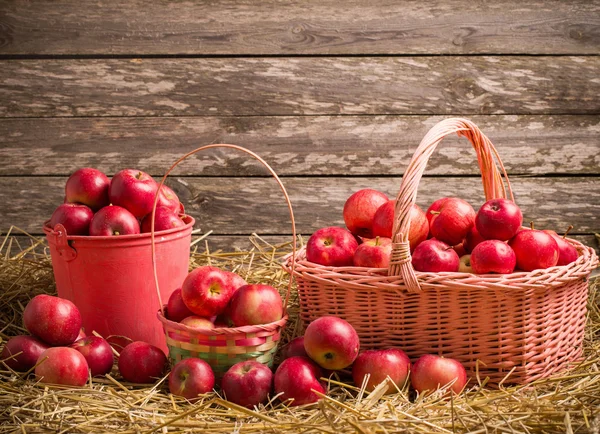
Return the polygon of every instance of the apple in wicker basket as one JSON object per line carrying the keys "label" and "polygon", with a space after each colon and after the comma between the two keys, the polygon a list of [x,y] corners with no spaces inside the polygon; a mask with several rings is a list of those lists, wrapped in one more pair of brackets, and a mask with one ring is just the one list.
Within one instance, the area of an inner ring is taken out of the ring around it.
{"label": "apple in wicker basket", "polygon": [[338,317],[332,316],[324,316],[316,319],[309,324],[304,334],[304,343],[305,349],[310,358],[323,368],[330,370],[341,370],[351,365],[358,355],[360,346],[358,334],[352,325],[346,321]]}
{"label": "apple in wicker basket", "polygon": [[[155,214],[154,225],[155,232],[186,226],[185,223],[180,216],[169,208],[162,206],[156,208]],[[141,233],[151,233],[151,220],[152,214],[150,213],[143,218],[141,222]]]}
{"label": "apple in wicker basket", "polygon": [[392,252],[392,239],[379,236],[373,239],[366,240],[358,246],[354,254],[353,260],[353,264],[358,267],[381,268],[388,268]]}
{"label": "apple in wicker basket", "polygon": [[419,244],[412,255],[412,265],[416,271],[427,272],[457,272],[459,269],[460,258],[454,249],[447,244],[439,240],[432,238]]}
{"label": "apple in wicker basket", "polygon": [[49,346],[40,340],[32,336],[24,335],[19,335],[11,338],[7,341],[0,355],[0,360],[4,361],[8,367],[16,371],[25,372],[34,367],[39,357]]}
{"label": "apple in wicker basket", "polygon": [[322,398],[314,392],[325,394],[326,392],[325,388],[319,379],[322,377],[322,371],[312,360],[306,357],[294,356],[283,361],[276,370],[274,377],[274,384],[275,394],[280,395],[279,399],[291,406],[294,406],[313,403],[318,401]]}
{"label": "apple in wicker basket", "polygon": [[545,232],[533,229],[529,230],[523,230],[517,233],[508,243],[514,251],[516,255],[516,265],[518,269],[525,271],[532,271],[536,269],[543,269],[557,265],[559,257],[559,249],[558,244],[553,236]]}
{"label": "apple in wicker basket", "polygon": [[121,351],[118,362],[118,368],[120,373],[125,380],[134,383],[154,383],[162,374],[167,363],[167,359],[163,351],[157,347],[145,342],[140,341],[136,341],[129,344]]}
{"label": "apple in wicker basket", "polygon": [[[408,239],[409,239],[411,254],[419,243],[427,239],[429,232],[429,224],[425,213],[418,205],[413,204],[411,209],[410,216],[411,221]],[[390,200],[378,208],[373,220],[373,235],[390,238],[392,237],[393,227],[394,222],[395,200]]]}
{"label": "apple in wicker basket", "polygon": [[232,296],[236,289],[233,279],[229,272],[213,266],[200,266],[189,273],[182,284],[182,297],[185,304],[189,310],[198,316],[209,318],[221,314],[226,308]]}
{"label": "apple in wicker basket", "polygon": [[79,334],[82,324],[82,320],[81,315],[78,309],[71,301],[58,297],[44,294],[40,294],[31,299],[27,305],[23,313],[23,322],[27,330],[32,334],[51,346],[56,346],[69,345],[73,343]]}
{"label": "apple in wicker basket", "polygon": [[88,379],[88,365],[85,358],[81,353],[74,349],[69,347],[52,347],[43,352],[39,357],[35,370],[35,375],[41,383],[75,386],[81,386],[85,385]]}
{"label": "apple in wicker basket", "polygon": [[466,254],[460,257],[459,266],[459,272],[468,273],[472,273],[474,272],[472,267],[471,260],[471,256],[470,254]]}
{"label": "apple in wicker basket", "polygon": [[465,368],[457,359],[447,358],[432,354],[424,354],[413,365],[410,375],[411,385],[419,394],[425,393],[426,391],[431,392],[450,384],[449,391],[458,394],[463,390],[467,383],[467,376]]}
{"label": "apple in wicker basket", "polygon": [[262,284],[253,284],[249,285],[245,285],[235,291],[231,299],[227,308],[227,316],[233,323],[235,327],[251,325],[256,325],[272,323],[281,319],[283,315],[283,305],[281,297],[277,289],[271,286]]}
{"label": "apple in wicker basket", "polygon": [[479,274],[495,273],[504,274],[509,274],[514,271],[516,264],[516,255],[513,249],[504,241],[494,239],[492,240],[486,240],[476,245],[470,256],[471,267],[474,273]]}
{"label": "apple in wicker basket", "polygon": [[84,236],[89,234],[89,227],[95,213],[86,205],[73,203],[65,203],[58,206],[53,213],[50,220],[50,227],[53,228],[58,224],[63,224],[68,235],[82,235]]}
{"label": "apple in wicker basket", "polygon": [[307,242],[306,249],[306,259],[311,262],[322,265],[339,267],[353,265],[353,259],[355,251],[358,247],[358,243],[353,234],[344,228],[331,226],[319,229],[313,233]]}
{"label": "apple in wicker basket", "polygon": [[439,240],[452,246],[463,242],[469,230],[474,224],[476,214],[472,207],[469,203],[462,199],[454,197],[446,197],[437,200],[431,204],[426,213],[429,224],[430,232],[431,236]]}
{"label": "apple in wicker basket", "polygon": [[476,226],[477,225],[473,225],[468,232],[463,243],[462,243],[464,248],[466,252],[471,253],[476,246],[480,243],[485,240],[479,233]]}
{"label": "apple in wicker basket", "polygon": [[481,237],[485,239],[495,239],[503,241],[511,239],[517,232],[521,226],[523,218],[521,210],[513,201],[507,199],[499,198],[486,201],[481,207],[477,213],[475,220],[476,227]]}
{"label": "apple in wicker basket", "polygon": [[194,315],[187,307],[184,302],[181,293],[182,292],[181,288],[178,288],[172,292],[168,300],[167,304],[166,313],[166,317],[170,320],[175,322],[179,322],[188,317]]}
{"label": "apple in wicker basket", "polygon": [[373,219],[379,207],[388,202],[389,198],[382,192],[372,189],[362,189],[352,194],[346,201],[343,208],[343,218],[347,228],[352,234],[367,238],[373,238]]}
{"label": "apple in wicker basket", "polygon": [[251,360],[235,363],[224,375],[221,382],[221,388],[227,400],[247,408],[251,408],[267,401],[269,395],[272,389],[273,379],[273,373],[269,367],[257,361]]}
{"label": "apple in wicker basket", "polygon": [[215,378],[214,373],[209,364],[202,359],[191,357],[182,360],[175,364],[168,377],[169,391],[174,395],[181,396],[193,402],[198,400],[200,395],[211,392],[215,384]]}
{"label": "apple in wicker basket", "polygon": [[[405,384],[409,377],[411,363],[409,358],[402,350],[390,348],[379,350],[368,350],[360,354],[355,361],[352,367],[352,374],[354,382],[357,387],[362,387],[364,381],[367,375],[369,375],[366,385],[366,391],[373,391],[378,385],[389,377],[399,389]],[[396,393],[397,389],[393,387],[388,387],[387,394]]]}
{"label": "apple in wicker basket", "polygon": [[94,168],[80,168],[70,175],[65,185],[65,201],[68,203],[77,203],[86,205],[94,211],[98,210],[105,206],[109,205],[109,197],[108,193],[110,184],[109,178],[102,172]]}
{"label": "apple in wicker basket", "polygon": [[562,266],[567,265],[577,260],[579,255],[577,250],[575,246],[571,244],[566,240],[566,236],[569,230],[573,228],[571,225],[563,237],[559,236],[555,231],[549,230],[545,230],[543,231],[553,236],[558,245],[559,251],[559,258],[556,265]]}
{"label": "apple in wicker basket", "polygon": [[183,319],[180,323],[189,327],[195,330],[204,330],[211,329],[215,328],[214,323],[209,319],[193,315]]}
{"label": "apple in wicker basket", "polygon": [[122,207],[114,205],[109,205],[96,212],[90,224],[89,233],[92,236],[112,236],[140,234],[140,226],[136,217],[126,209]]}

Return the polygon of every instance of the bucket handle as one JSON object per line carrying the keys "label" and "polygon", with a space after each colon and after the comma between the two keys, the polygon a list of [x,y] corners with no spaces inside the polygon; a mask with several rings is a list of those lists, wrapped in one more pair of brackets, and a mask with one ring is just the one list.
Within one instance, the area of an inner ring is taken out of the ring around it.
{"label": "bucket handle", "polygon": [[[154,225],[156,208],[158,201],[159,193],[166,179],[173,169],[183,161],[192,155],[204,150],[215,148],[227,148],[241,151],[249,155],[260,162],[270,173],[274,177],[280,188],[286,200],[290,216],[292,228],[292,258],[295,259],[297,249],[295,220],[290,198],[282,182],[270,165],[259,156],[253,152],[247,149],[237,145],[227,144],[212,144],[203,146],[189,152],[181,157],[170,167],[161,180],[155,196],[151,218],[151,240],[152,262],[155,286],[160,306],[161,313],[164,315],[163,301],[160,292],[156,263],[155,234]],[[295,261],[293,259],[291,272],[289,274],[289,280],[285,300],[283,307],[285,317],[292,287]]]}
{"label": "bucket handle", "polygon": [[67,236],[68,235],[66,229],[62,224],[57,223],[50,233],[54,236],[55,239],[56,249],[59,255],[64,261],[69,262],[73,260],[77,257],[77,251],[69,243]]}

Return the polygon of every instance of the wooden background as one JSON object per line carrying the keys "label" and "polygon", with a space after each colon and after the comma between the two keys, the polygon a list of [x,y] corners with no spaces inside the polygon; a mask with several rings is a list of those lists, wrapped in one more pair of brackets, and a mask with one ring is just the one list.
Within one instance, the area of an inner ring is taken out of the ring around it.
{"label": "wooden background", "polygon": [[[562,232],[572,223],[574,237],[597,247],[593,234],[600,231],[600,1],[435,0],[431,1],[246,1],[194,2],[164,1],[88,2],[74,1],[6,1],[0,2],[0,229],[4,233],[13,225],[40,236],[42,224],[62,200],[64,181],[78,167],[93,166],[111,175],[122,168],[138,168],[159,178],[181,154],[208,143],[233,143],[247,147],[265,158],[281,177],[292,198],[299,232],[306,236],[321,226],[341,224],[344,199],[360,188],[378,188],[394,198],[409,160],[426,131],[443,117],[460,116],[473,120],[498,148],[527,221]],[[229,151],[200,154],[184,163],[169,180],[203,231],[213,230],[212,247],[229,250],[245,244],[253,231],[273,241],[289,239],[290,225],[283,196],[264,170],[245,156]],[[418,203],[425,208],[434,200],[445,195],[461,196],[477,209],[483,200],[474,153],[464,138],[444,140],[430,161],[419,189]]]}

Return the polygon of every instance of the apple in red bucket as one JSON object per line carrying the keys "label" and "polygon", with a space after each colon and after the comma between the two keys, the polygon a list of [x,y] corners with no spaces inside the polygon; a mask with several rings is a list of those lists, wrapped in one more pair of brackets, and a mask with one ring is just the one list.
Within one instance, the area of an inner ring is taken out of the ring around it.
{"label": "apple in red bucket", "polygon": [[[156,208],[154,223],[154,228],[155,232],[186,226],[184,220],[177,213],[166,207],[162,206]],[[141,221],[141,233],[150,233],[151,229],[152,213],[148,213]]]}
{"label": "apple in red bucket", "polygon": [[84,356],[93,377],[107,374],[111,371],[114,363],[114,358],[111,346],[106,340],[100,337],[91,335],[76,341],[70,346],[78,351]]}
{"label": "apple in red bucket", "polygon": [[460,259],[454,248],[439,240],[432,238],[420,243],[412,254],[412,264],[415,270],[423,272],[458,272]]}
{"label": "apple in red bucket", "polygon": [[89,227],[95,213],[86,205],[74,203],[65,203],[60,205],[54,210],[49,223],[51,228],[53,228],[58,224],[62,224],[65,228],[67,235],[82,235],[84,236],[89,234]]}
{"label": "apple in red bucket", "polygon": [[476,227],[480,235],[485,239],[495,239],[503,241],[511,239],[517,232],[521,226],[523,218],[520,208],[511,200],[502,198],[487,200],[481,207],[477,213],[475,220]]}
{"label": "apple in red bucket", "polygon": [[367,238],[373,238],[373,219],[379,207],[388,202],[389,198],[382,192],[372,189],[360,189],[352,194],[346,201],[343,208],[343,218],[347,228],[352,234]]}
{"label": "apple in red bucket", "polygon": [[251,325],[256,325],[272,323],[281,319],[283,315],[283,306],[281,297],[277,289],[269,285],[261,284],[252,284],[250,285],[244,285],[235,291],[229,302],[227,309],[227,315],[236,327]]}
{"label": "apple in red bucket", "polygon": [[0,355],[0,360],[4,361],[8,367],[16,371],[25,372],[34,367],[39,357],[49,346],[40,340],[32,336],[24,335],[19,335],[10,338],[6,343]]}
{"label": "apple in red bucket", "polygon": [[188,309],[198,316],[209,318],[221,314],[227,306],[234,292],[234,288],[232,282],[232,278],[226,271],[214,266],[200,266],[189,273],[182,284],[182,294],[183,300]]}
{"label": "apple in red bucket", "polygon": [[523,230],[519,232],[510,240],[508,244],[514,250],[516,257],[516,267],[521,270],[526,271],[532,271],[536,269],[544,269],[557,265],[559,257],[559,248],[555,238],[551,235],[545,232],[534,229],[529,230]]}
{"label": "apple in red bucket", "polygon": [[426,213],[429,224],[430,232],[431,236],[451,246],[461,243],[465,238],[470,228],[474,225],[476,213],[470,204],[462,199],[454,197],[445,197],[437,200],[431,204]]}
{"label": "apple in red bucket", "polygon": [[112,204],[125,208],[133,214],[137,218],[142,218],[152,211],[158,186],[157,182],[148,174],[140,170],[134,169],[124,169],[115,174],[111,181],[109,191],[109,199]]}
{"label": "apple in red bucket", "polygon": [[109,205],[96,212],[90,224],[89,233],[92,236],[112,236],[140,234],[140,226],[136,217],[126,209],[122,207],[114,205]]}
{"label": "apple in red bucket", "polygon": [[182,296],[182,292],[181,288],[178,288],[172,292],[169,298],[167,303],[166,314],[167,319],[176,322],[180,322],[187,317],[194,315],[187,307],[184,302]]}
{"label": "apple in red bucket", "polygon": [[[424,211],[417,205],[413,203],[410,213],[410,228],[408,237],[411,254],[419,243],[427,239],[429,232],[429,224]],[[375,214],[373,221],[373,235],[376,236],[391,238],[392,236],[394,222],[395,200],[390,200],[379,208]]]}
{"label": "apple in red bucket", "polygon": [[[554,237],[559,249],[559,258],[556,265],[562,266],[570,264],[572,262],[576,261],[579,255],[577,250],[575,246],[570,243],[566,240],[566,234],[562,237],[558,235],[555,231],[551,230],[542,231],[547,233]],[[573,227],[571,226],[569,230]]]}
{"label": "apple in red bucket", "polygon": [[432,354],[424,354],[413,365],[410,375],[411,385],[419,394],[425,393],[427,391],[432,392],[449,384],[453,383],[448,390],[458,395],[463,390],[467,383],[467,375],[464,367],[457,359],[447,358]]}
{"label": "apple in red bucket", "polygon": [[85,385],[88,379],[88,365],[85,358],[81,353],[74,349],[69,347],[52,347],[44,351],[39,357],[35,371],[36,378],[42,383],[72,386],[81,386]]}
{"label": "apple in red bucket", "polygon": [[181,206],[180,201],[177,195],[170,187],[165,184],[161,186],[159,185],[160,189],[157,207],[165,207],[169,209],[175,213],[181,212]]}
{"label": "apple in red bucket", "polygon": [[309,324],[304,334],[304,341],[305,349],[310,358],[323,368],[330,370],[341,370],[351,365],[358,355],[360,346],[358,334],[352,325],[343,319],[335,316],[323,316],[316,319]]}
{"label": "apple in red bucket", "polygon": [[277,369],[274,376],[274,388],[276,396],[280,394],[279,399],[290,406],[294,406],[313,403],[322,398],[313,391],[315,391],[325,395],[326,391],[320,380],[322,373],[321,369],[310,359],[306,357],[297,356],[286,359],[282,362]]}
{"label": "apple in red bucket", "polygon": [[392,252],[392,240],[389,238],[381,237],[377,236],[377,238],[366,240],[358,246],[354,254],[353,260],[353,264],[358,267],[381,268],[388,268]]}
{"label": "apple in red bucket", "polygon": [[251,408],[267,401],[273,385],[273,373],[269,367],[257,361],[251,360],[239,362],[230,367],[224,375],[221,382],[221,388],[227,400],[247,408]]}
{"label": "apple in red bucket", "polygon": [[211,391],[215,384],[215,378],[213,370],[208,363],[203,360],[198,358],[190,357],[180,361],[173,366],[168,378],[169,391],[174,395],[183,397],[193,402],[198,400],[199,395],[205,394]]}
{"label": "apple in red bucket", "polygon": [[[354,382],[357,387],[362,387],[365,377],[369,375],[366,385],[366,391],[370,392],[388,377],[400,388],[405,384],[409,377],[411,363],[409,358],[402,350],[393,348],[377,350],[367,350],[360,354],[354,362],[352,366],[352,375]],[[392,387],[388,387],[387,393],[394,393],[398,390]]]}
{"label": "apple in red bucket", "polygon": [[81,329],[82,323],[82,318],[78,309],[71,301],[54,296],[43,294],[39,294],[29,301],[23,313],[23,322],[27,330],[32,334],[51,346],[71,345],[76,339]]}
{"label": "apple in red bucket", "polygon": [[331,226],[319,229],[312,234],[307,241],[306,250],[306,259],[311,262],[322,265],[329,266],[352,266],[354,254],[358,246],[358,243],[354,235],[344,228]]}
{"label": "apple in red bucket", "polygon": [[204,330],[211,329],[215,328],[214,323],[209,319],[193,315],[187,317],[183,319],[180,323],[192,329],[197,330]]}
{"label": "apple in red bucket", "polygon": [[502,274],[509,274],[513,272],[516,265],[516,256],[514,251],[506,242],[494,239],[492,240],[486,240],[476,245],[470,256],[471,267],[474,273],[479,274],[495,273]]}
{"label": "apple in red bucket", "polygon": [[121,352],[118,361],[118,368],[121,375],[125,380],[134,383],[154,383],[162,374],[167,364],[167,359],[162,350],[155,346],[142,341],[135,341],[127,345]]}
{"label": "apple in red bucket", "polygon": [[104,173],[97,169],[93,168],[80,168],[70,175],[65,185],[65,200],[69,203],[78,203],[86,205],[94,211],[96,211],[105,206],[109,205],[109,197],[108,193],[110,184],[110,180]]}
{"label": "apple in red bucket", "polygon": [[291,340],[287,345],[282,348],[281,357],[281,361],[291,357],[297,356],[301,356],[308,357],[304,345],[304,336],[300,336]]}

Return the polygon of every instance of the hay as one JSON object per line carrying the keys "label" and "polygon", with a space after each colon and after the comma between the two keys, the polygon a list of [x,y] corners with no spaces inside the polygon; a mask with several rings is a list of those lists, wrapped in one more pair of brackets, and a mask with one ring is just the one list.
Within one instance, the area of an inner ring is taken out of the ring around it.
{"label": "hay", "polygon": [[[91,380],[85,388],[59,388],[36,383],[32,377],[13,372],[0,362],[0,433],[47,432],[67,433],[82,432],[180,433],[189,432],[224,433],[300,432],[307,433],[384,433],[389,432],[446,433],[452,432],[495,433],[529,432],[536,433],[600,433],[600,294],[600,279],[591,284],[585,343],[585,360],[566,373],[525,387],[508,387],[493,391],[484,387],[485,379],[472,379],[468,390],[453,399],[443,398],[442,392],[419,398],[404,385],[399,386],[396,394],[384,395],[385,389],[396,385],[383,384],[370,394],[352,384],[345,374],[327,380],[328,392],[318,404],[294,408],[283,406],[275,397],[265,405],[251,411],[226,401],[216,392],[208,394],[194,404],[169,394],[164,378],[155,385],[134,385],[123,382],[116,369],[108,376]],[[0,239],[0,336],[4,342],[11,336],[24,333],[21,317],[24,306],[37,293],[54,293],[53,275],[44,240],[29,236],[26,244],[9,234]],[[239,273],[249,281],[269,283],[285,291],[288,276],[281,270],[278,260],[291,249],[289,244],[271,246],[256,235],[250,238],[254,246],[249,252],[223,252],[210,250],[210,238],[195,240],[191,267],[204,264],[227,267]],[[287,342],[300,332],[297,300],[292,296],[289,323],[282,341]]]}

